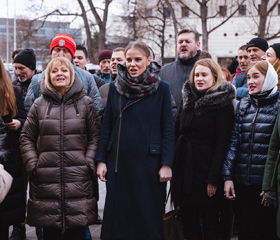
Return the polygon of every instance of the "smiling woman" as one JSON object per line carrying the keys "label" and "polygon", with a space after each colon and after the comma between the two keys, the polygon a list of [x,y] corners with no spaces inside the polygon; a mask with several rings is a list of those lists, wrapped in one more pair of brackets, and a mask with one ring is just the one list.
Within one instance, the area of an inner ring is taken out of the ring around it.
{"label": "smiling woman", "polygon": [[55,91],[61,96],[62,96],[70,89],[73,84],[75,79],[74,80],[75,75],[72,63],[68,61],[64,60],[66,59],[64,58],[59,57],[54,59],[48,64],[45,74],[45,84],[46,88],[50,90]]}
{"label": "smiling woman", "polygon": [[59,57],[52,60],[48,65],[45,75],[45,84],[41,84],[42,96],[36,99],[30,110],[21,134],[21,148],[24,165],[30,177],[30,197],[28,201],[27,223],[32,226],[43,227],[44,240],[54,239],[85,240],[85,227],[95,222],[97,216],[96,211],[96,196],[92,179],[94,172],[94,159],[98,141],[100,125],[97,111],[91,98],[87,96],[82,82],[74,74],[73,66],[69,60]]}

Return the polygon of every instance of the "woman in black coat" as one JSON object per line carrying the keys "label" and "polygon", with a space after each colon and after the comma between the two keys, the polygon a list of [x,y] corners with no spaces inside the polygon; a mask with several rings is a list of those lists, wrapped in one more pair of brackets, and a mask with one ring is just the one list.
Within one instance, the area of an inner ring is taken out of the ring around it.
{"label": "woman in black coat", "polygon": [[247,71],[247,80],[249,91],[249,95],[241,100],[237,109],[236,117],[230,143],[224,164],[222,170],[222,174],[224,177],[224,187],[225,195],[228,199],[235,200],[235,212],[238,226],[238,240],[276,239],[276,211],[272,206],[264,208],[261,204],[262,198],[261,194],[262,190],[262,184],[269,144],[280,103],[280,96],[277,88],[278,78],[277,74],[272,65],[266,61],[260,61],[250,65]]}
{"label": "woman in black coat", "polygon": [[1,137],[0,138],[0,164],[4,164],[4,169],[10,173],[14,179],[10,190],[4,201],[0,205],[0,240],[8,240],[9,226],[14,224],[18,224],[24,221],[25,217],[25,209],[26,205],[25,200],[25,193],[23,177],[23,169],[21,156],[19,146],[19,137],[21,128],[26,117],[23,104],[20,104],[21,94],[16,87],[14,90],[12,83],[4,67],[2,60],[0,58],[0,116],[1,114],[0,123],[1,128],[0,133]]}
{"label": "woman in black coat", "polygon": [[181,208],[185,237],[188,239],[202,239],[202,232],[201,225],[203,225],[204,239],[207,240],[211,239],[215,240],[219,239],[219,202],[222,198],[222,181],[220,173],[231,131],[234,118],[234,111],[232,101],[235,97],[235,89],[231,84],[223,81],[223,76],[220,66],[211,59],[202,59],[197,61],[190,75],[190,80],[185,83],[182,90],[183,98],[175,122],[175,137],[176,141],[175,156],[172,185],[172,196],[175,202]]}
{"label": "woman in black coat", "polygon": [[166,183],[172,176],[171,168],[173,163],[174,145],[174,129],[172,116],[171,97],[168,83],[160,80],[160,67],[152,64],[149,49],[146,44],[138,41],[127,46],[125,52],[126,66],[118,64],[118,77],[110,84],[107,102],[103,119],[99,144],[95,161],[98,162],[97,173],[99,178],[107,183],[107,191],[101,235],[101,239],[144,240],[163,240],[163,220]]}

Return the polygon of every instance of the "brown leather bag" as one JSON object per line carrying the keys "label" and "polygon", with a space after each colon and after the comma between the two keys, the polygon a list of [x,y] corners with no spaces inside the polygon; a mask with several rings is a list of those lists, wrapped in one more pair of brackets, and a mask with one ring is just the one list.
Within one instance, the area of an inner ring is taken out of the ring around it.
{"label": "brown leather bag", "polygon": [[[179,206],[178,208],[171,210],[163,215],[163,226],[164,230],[163,235],[163,240],[184,240],[184,236],[180,214],[180,211]],[[168,201],[168,199],[170,195],[170,189],[165,203],[165,208]],[[173,206],[173,205],[171,201],[170,205]]]}

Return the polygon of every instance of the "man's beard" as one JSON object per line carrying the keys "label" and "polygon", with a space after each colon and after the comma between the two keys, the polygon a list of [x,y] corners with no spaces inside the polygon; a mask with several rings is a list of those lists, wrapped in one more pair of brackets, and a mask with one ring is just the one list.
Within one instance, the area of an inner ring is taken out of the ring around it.
{"label": "man's beard", "polygon": [[184,55],[182,58],[179,54],[178,58],[182,60],[186,60],[185,61],[189,59],[189,54],[188,56]]}

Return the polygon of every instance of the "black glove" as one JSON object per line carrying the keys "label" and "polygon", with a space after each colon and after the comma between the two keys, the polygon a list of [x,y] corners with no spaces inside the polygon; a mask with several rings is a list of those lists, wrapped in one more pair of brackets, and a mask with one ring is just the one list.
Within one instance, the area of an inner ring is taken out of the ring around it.
{"label": "black glove", "polygon": [[277,196],[276,192],[271,191],[267,191],[263,196],[263,197],[267,202],[269,205],[273,205],[275,209],[276,207],[277,209],[277,204],[278,204],[277,200]]}

